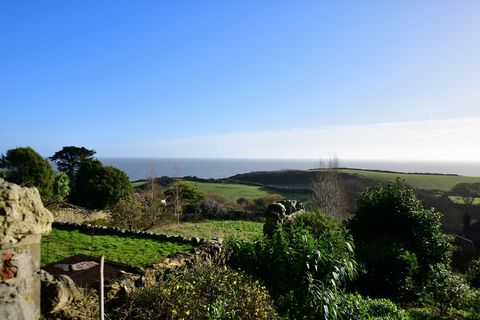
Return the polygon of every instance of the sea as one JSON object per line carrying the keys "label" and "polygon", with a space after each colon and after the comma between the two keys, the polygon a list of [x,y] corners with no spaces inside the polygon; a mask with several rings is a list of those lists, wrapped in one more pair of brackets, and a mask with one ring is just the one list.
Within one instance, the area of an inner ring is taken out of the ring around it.
{"label": "sea", "polygon": [[[238,174],[256,171],[266,171],[296,169],[312,169],[322,167],[322,161],[309,159],[209,159],[201,158],[197,159],[191,158],[98,158],[103,164],[113,166],[126,172],[131,181],[143,179],[150,177],[170,176],[174,177],[193,176],[206,179],[215,179],[226,178]],[[339,159],[339,167],[363,169],[380,170],[414,173],[430,173],[455,174],[469,176],[480,176],[480,161],[451,162],[401,161],[344,160]]]}

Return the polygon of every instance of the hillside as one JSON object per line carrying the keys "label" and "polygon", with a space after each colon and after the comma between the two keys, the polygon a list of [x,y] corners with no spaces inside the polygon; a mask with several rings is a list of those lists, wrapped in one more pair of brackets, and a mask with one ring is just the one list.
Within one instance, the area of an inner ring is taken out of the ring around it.
{"label": "hillside", "polygon": [[[395,180],[398,177],[407,181],[408,184],[417,189],[448,191],[455,185],[462,182],[466,182],[471,183],[476,182],[480,182],[480,177],[473,177],[454,175],[435,174],[423,173],[408,173],[355,169],[344,168],[340,169],[342,179],[348,186],[355,185],[366,186]],[[286,171],[256,172],[235,175],[226,179],[227,181],[241,183],[248,183],[285,188],[293,188],[308,189],[312,178],[321,170],[284,170]]]}

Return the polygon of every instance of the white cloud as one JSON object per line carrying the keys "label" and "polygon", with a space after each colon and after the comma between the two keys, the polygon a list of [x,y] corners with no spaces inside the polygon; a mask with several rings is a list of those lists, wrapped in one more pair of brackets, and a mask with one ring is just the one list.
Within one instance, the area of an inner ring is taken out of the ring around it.
{"label": "white cloud", "polygon": [[132,152],[146,156],[175,157],[187,157],[270,158],[305,158],[318,159],[335,155],[342,159],[410,160],[469,160],[476,161],[480,160],[480,118],[469,118],[467,119],[435,120],[412,122],[386,123],[362,125],[327,126],[318,128],[292,129],[258,132],[244,132],[194,137],[139,144],[132,146]]}

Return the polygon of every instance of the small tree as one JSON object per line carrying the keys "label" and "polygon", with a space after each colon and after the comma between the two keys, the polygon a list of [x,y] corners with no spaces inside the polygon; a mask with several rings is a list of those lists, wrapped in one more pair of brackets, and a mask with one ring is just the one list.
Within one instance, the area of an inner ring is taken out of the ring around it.
{"label": "small tree", "polygon": [[184,207],[188,206],[190,209],[195,208],[199,201],[203,198],[203,194],[195,187],[187,183],[182,181],[176,180],[172,184],[165,192],[169,206],[173,215],[179,223]]}
{"label": "small tree", "polygon": [[81,164],[77,174],[77,182],[73,191],[72,198],[75,203],[90,208],[103,209],[114,204],[131,193],[132,187],[128,177],[124,172],[111,166],[103,166],[101,162],[97,160],[84,160]]}
{"label": "small tree", "polygon": [[46,159],[41,156],[33,149],[29,147],[22,147],[8,150],[5,156],[2,156],[1,164],[6,171],[5,176],[7,180],[20,185],[30,187],[37,187],[43,199],[50,199],[53,195],[53,188],[55,176],[55,172]]}
{"label": "small tree", "polygon": [[111,213],[110,217],[112,224],[118,227],[130,230],[143,229],[143,224],[145,220],[144,213],[144,204],[138,194],[133,193],[121,199],[115,204],[111,208]]}
{"label": "small tree", "polygon": [[454,186],[451,191],[454,195],[460,196],[465,204],[472,205],[475,199],[475,198],[480,197],[480,183],[459,183]]}
{"label": "small tree", "polygon": [[425,209],[417,198],[413,189],[408,187],[403,180],[398,179],[385,185],[379,185],[368,188],[366,192],[359,194],[357,200],[357,208],[353,217],[348,221],[348,225],[354,238],[356,249],[357,260],[365,265],[366,273],[361,276],[358,283],[361,290],[374,296],[409,298],[409,294],[418,294],[421,282],[431,266],[439,263],[448,264],[451,256],[451,246],[449,237],[441,232],[441,213],[432,209]]}
{"label": "small tree", "polygon": [[339,164],[338,159],[334,158],[327,161],[327,163],[322,170],[317,170],[311,181],[312,194],[310,203],[311,209],[321,211],[340,219],[343,219],[347,217],[347,201],[343,183],[340,175],[338,171]]}

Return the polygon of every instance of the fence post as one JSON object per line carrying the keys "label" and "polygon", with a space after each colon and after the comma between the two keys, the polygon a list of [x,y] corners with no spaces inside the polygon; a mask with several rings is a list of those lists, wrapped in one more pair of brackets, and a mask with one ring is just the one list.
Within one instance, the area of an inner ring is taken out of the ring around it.
{"label": "fence post", "polygon": [[104,320],[104,256],[102,255],[100,259],[100,303],[100,320]]}

